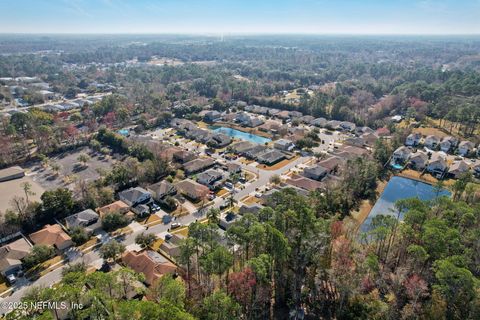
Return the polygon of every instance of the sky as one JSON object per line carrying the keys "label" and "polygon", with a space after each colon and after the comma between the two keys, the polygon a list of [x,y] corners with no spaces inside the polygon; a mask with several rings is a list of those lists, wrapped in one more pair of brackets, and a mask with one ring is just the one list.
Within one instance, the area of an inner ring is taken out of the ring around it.
{"label": "sky", "polygon": [[0,33],[123,33],[210,34],[387,34],[480,34],[480,0],[0,0]]}

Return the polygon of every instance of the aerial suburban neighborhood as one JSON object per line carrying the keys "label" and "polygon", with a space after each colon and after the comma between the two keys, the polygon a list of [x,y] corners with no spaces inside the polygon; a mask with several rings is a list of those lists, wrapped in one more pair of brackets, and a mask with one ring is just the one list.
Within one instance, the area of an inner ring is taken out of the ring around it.
{"label": "aerial suburban neighborhood", "polygon": [[[401,11],[406,4],[351,1],[338,13],[337,4],[311,1],[287,2],[204,2],[160,3],[145,1],[50,1],[42,6],[30,0],[0,4],[3,15],[0,25],[0,318],[5,319],[155,319],[186,320],[443,319],[480,320],[480,37],[450,34],[438,17],[453,17],[455,34],[478,10],[478,5],[422,2],[412,5],[416,11]],[[341,34],[316,34],[321,22]],[[358,30],[375,25],[375,34],[356,35]],[[467,30],[479,31],[477,15]],[[246,34],[228,30],[231,22]],[[202,27],[211,24],[216,28],[205,33]],[[377,10],[385,20],[369,15]],[[324,13],[334,9],[333,20]],[[62,24],[62,31],[48,29]],[[268,9],[268,17],[258,17]]]}

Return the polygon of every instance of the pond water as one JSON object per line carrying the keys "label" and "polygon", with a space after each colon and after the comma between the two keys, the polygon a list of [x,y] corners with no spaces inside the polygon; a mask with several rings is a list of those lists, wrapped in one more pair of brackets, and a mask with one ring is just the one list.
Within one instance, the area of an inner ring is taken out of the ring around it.
{"label": "pond water", "polygon": [[264,144],[271,141],[271,139],[266,138],[253,134],[240,131],[235,129],[224,127],[219,127],[213,126],[209,128],[213,130],[212,131],[225,134],[231,137],[236,138],[243,140],[248,141],[259,144]]}
{"label": "pond water", "polygon": [[128,136],[130,132],[129,131],[128,129],[121,129],[117,131],[120,135],[127,136]]}
{"label": "pond water", "polygon": [[[393,176],[389,181],[380,197],[377,201],[364,222],[361,227],[361,231],[364,232],[369,231],[372,218],[380,214],[397,216],[397,213],[394,209],[394,205],[396,201],[403,199],[416,197],[422,200],[431,200],[437,197],[435,189],[432,185],[415,180],[397,176]],[[438,195],[439,196],[450,196],[451,194],[449,191],[444,189]],[[399,219],[403,219],[403,214],[401,214]]]}

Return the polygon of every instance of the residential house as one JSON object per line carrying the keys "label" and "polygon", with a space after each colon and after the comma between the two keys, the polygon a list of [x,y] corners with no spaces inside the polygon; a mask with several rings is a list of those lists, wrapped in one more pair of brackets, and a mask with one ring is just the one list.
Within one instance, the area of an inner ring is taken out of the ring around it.
{"label": "residential house", "polygon": [[51,225],[47,224],[44,228],[36,232],[29,235],[29,237],[35,245],[39,245],[54,246],[59,250],[63,250],[73,245],[73,241],[72,241],[70,236],[63,230],[61,226],[57,224]]}
{"label": "residential house", "polygon": [[308,178],[315,180],[320,181],[327,176],[329,170],[319,165],[317,165],[317,166],[305,168],[303,172],[303,175]]}
{"label": "residential house", "polygon": [[290,113],[287,111],[286,110],[278,112],[275,116],[281,119],[287,120],[285,119],[290,119]]}
{"label": "residential house", "polygon": [[380,137],[386,137],[391,135],[391,133],[389,129],[385,127],[381,127],[383,128],[379,128],[376,130],[376,134]]}
{"label": "residential house", "polygon": [[359,136],[366,133],[374,133],[375,131],[369,127],[367,126],[363,126],[359,127],[356,127],[355,129],[355,133]]}
{"label": "residential house", "polygon": [[153,184],[147,187],[148,192],[152,195],[153,199],[159,202],[161,202],[165,197],[174,195],[177,191],[174,185],[169,182],[165,180],[162,181],[154,184]]}
{"label": "residential house", "polygon": [[257,117],[250,117],[247,121],[243,122],[243,125],[252,128],[257,127],[263,124],[264,123],[263,120]]}
{"label": "residential house", "polygon": [[461,141],[458,146],[458,153],[462,156],[466,156],[471,152],[472,152],[475,146],[472,142],[468,141]]}
{"label": "residential house", "polygon": [[450,167],[448,171],[448,174],[454,178],[458,179],[461,175],[469,171],[470,170],[470,166],[464,161],[463,160],[459,161],[455,161]]}
{"label": "residential house", "polygon": [[411,167],[417,170],[424,170],[427,165],[429,160],[428,156],[425,152],[421,151],[417,151],[411,155],[409,160]]}
{"label": "residential house", "polygon": [[191,152],[185,150],[181,150],[176,152],[173,154],[173,159],[178,162],[182,164],[193,160],[198,156]]}
{"label": "residential house", "polygon": [[351,146],[362,147],[365,145],[365,141],[360,137],[349,137],[343,142],[346,144]]}
{"label": "residential house", "polygon": [[453,137],[451,136],[447,136],[443,138],[440,144],[440,147],[441,151],[448,153],[449,151],[454,149],[455,148],[457,144],[457,140]]}
{"label": "residential house", "polygon": [[420,133],[412,133],[407,136],[405,143],[406,146],[414,146],[418,145],[422,137]]}
{"label": "residential house", "polygon": [[314,117],[309,115],[305,115],[300,118],[300,121],[306,124],[311,124],[312,121],[316,119]]}
{"label": "residential house", "polygon": [[230,148],[232,149],[234,153],[241,154],[250,149],[251,149],[257,145],[249,141],[241,141],[237,143],[236,143],[229,147]]}
{"label": "residential house", "polygon": [[445,155],[440,152],[437,152],[433,153],[427,167],[427,171],[434,174],[443,174],[447,169],[446,155]]}
{"label": "residential house", "polygon": [[372,146],[373,146],[378,139],[379,138],[375,133],[369,132],[365,132],[367,133],[363,133],[360,137],[364,142],[364,144],[371,147]]}
{"label": "residential house", "polygon": [[314,119],[311,123],[313,125],[318,127],[322,127],[322,128],[326,126],[328,121],[326,120],[328,119],[322,118],[318,118]]}
{"label": "residential house", "polygon": [[241,216],[236,214],[232,212],[228,212],[224,217],[220,217],[219,222],[219,226],[224,230],[228,230],[232,225],[233,224],[241,218]]}
{"label": "residential house", "polygon": [[268,120],[258,128],[261,131],[266,132],[270,132],[275,134],[278,133],[282,126],[282,123],[278,121],[274,120]]}
{"label": "residential house", "polygon": [[437,136],[433,135],[428,135],[425,139],[424,145],[428,148],[430,149],[434,149],[437,148],[438,144],[439,144],[440,140]]}
{"label": "residential house", "polygon": [[214,146],[216,148],[223,148],[230,144],[232,141],[231,137],[227,135],[220,133],[215,133],[217,134],[213,134],[212,138],[208,141],[211,142]]}
{"label": "residential house", "polygon": [[211,111],[209,111],[205,114],[204,119],[207,122],[213,122],[220,121],[222,118],[222,114],[219,112],[215,110]]}
{"label": "residential house", "polygon": [[242,168],[241,165],[231,162],[230,162],[226,164],[226,170],[227,170],[229,174],[238,174],[242,172]]}
{"label": "residential house", "polygon": [[169,256],[175,259],[178,258],[181,252],[180,246],[182,242],[186,239],[186,237],[180,234],[171,234],[169,239],[163,242],[160,246],[160,250]]}
{"label": "residential house", "polygon": [[[65,218],[65,226],[69,229],[71,229],[77,227],[83,227],[85,228],[93,225],[98,223],[99,218],[99,214],[94,211],[95,210],[89,209],[87,209],[69,216]],[[101,227],[97,224],[94,229],[90,228],[91,230],[89,231],[93,231],[98,229]]]}
{"label": "residential house", "polygon": [[135,207],[136,205],[149,203],[151,200],[151,193],[144,189],[140,187],[134,187],[136,188],[131,188],[123,191],[118,194],[120,200],[132,207]]}
{"label": "residential house", "polygon": [[195,159],[184,164],[183,167],[184,170],[186,175],[191,175],[202,171],[214,166],[215,162],[212,158],[198,158],[200,159]]}
{"label": "residential house", "polygon": [[301,112],[297,111],[289,111],[289,114],[290,118],[300,118],[304,115]]}
{"label": "residential house", "polygon": [[108,214],[115,213],[121,214],[125,214],[129,213],[130,209],[130,206],[122,201],[118,200],[110,204],[97,209],[98,214],[99,213],[100,217],[102,217]]}
{"label": "residential house", "polygon": [[340,125],[340,121],[335,120],[331,120],[327,122],[325,126],[328,129],[334,130],[338,130],[341,129]]}
{"label": "residential house", "polygon": [[354,123],[346,121],[341,121],[339,125],[342,130],[346,131],[350,131],[350,132],[355,130],[356,126]]}
{"label": "residential house", "polygon": [[279,151],[270,149],[269,150],[257,156],[257,161],[260,163],[268,165],[272,165],[286,158],[285,154]]}
{"label": "residential house", "polygon": [[323,168],[327,169],[328,174],[334,174],[339,171],[338,170],[343,161],[341,158],[334,156],[332,156],[330,157],[319,162],[318,161],[318,165],[322,166]]}
{"label": "residential house", "polygon": [[23,237],[21,238],[1,247],[0,250],[0,272],[2,276],[6,277],[10,275],[15,274],[22,269],[22,259],[30,253],[31,249],[31,246]]}
{"label": "residential house", "polygon": [[393,163],[403,164],[407,162],[410,157],[412,153],[412,151],[410,148],[403,146],[401,146],[395,150],[393,154],[392,159],[395,162]]}
{"label": "residential house", "polygon": [[122,257],[122,260],[125,265],[135,271],[135,272],[144,274],[145,278],[145,282],[149,285],[153,285],[158,279],[167,274],[172,274],[176,273],[177,269],[176,265],[171,262],[160,254],[152,250],[145,250],[140,252],[130,251],[125,252]]}
{"label": "residential house", "polygon": [[252,203],[254,204],[243,204],[239,209],[239,213],[240,215],[244,215],[248,213],[256,214],[260,212],[264,207],[263,205],[256,203]]}
{"label": "residential house", "polygon": [[190,179],[186,179],[177,183],[176,186],[177,189],[180,193],[194,201],[199,201],[205,198],[209,192],[209,188]]}
{"label": "residential house", "polygon": [[287,184],[291,186],[305,190],[309,192],[317,190],[323,188],[324,186],[321,182],[302,176],[296,175],[292,175],[291,178],[286,181]]}
{"label": "residential house", "polygon": [[274,148],[284,151],[291,151],[293,150],[295,146],[293,142],[289,140],[285,139],[281,139],[274,142]]}
{"label": "residential house", "polygon": [[259,155],[266,152],[268,148],[266,146],[262,145],[254,145],[253,147],[245,151],[241,154],[248,158],[252,159],[256,159]]}
{"label": "residential house", "polygon": [[212,190],[220,186],[221,181],[223,177],[223,175],[221,172],[211,169],[208,170],[203,172],[197,175],[197,182],[208,187]]}

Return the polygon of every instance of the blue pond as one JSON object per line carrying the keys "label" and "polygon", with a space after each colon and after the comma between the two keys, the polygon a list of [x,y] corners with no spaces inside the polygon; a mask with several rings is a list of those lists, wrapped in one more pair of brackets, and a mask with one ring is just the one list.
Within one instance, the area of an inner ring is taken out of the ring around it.
{"label": "blue pond", "polygon": [[[433,200],[437,195],[433,186],[429,184],[410,179],[397,176],[395,176],[390,179],[381,195],[370,212],[367,218],[361,227],[361,231],[364,232],[369,231],[372,218],[380,214],[389,215],[397,215],[397,213],[394,209],[394,203],[398,200],[417,197],[422,200]],[[449,196],[452,194],[447,190],[442,190],[439,194],[439,196]],[[404,215],[400,215],[400,219],[402,219]]]}
{"label": "blue pond", "polygon": [[248,133],[243,132],[235,129],[224,127],[218,127],[212,126],[211,129],[215,132],[217,132],[222,133],[234,138],[238,138],[239,139],[248,141],[259,144],[263,144],[271,141],[271,139],[265,138],[254,134]]}

